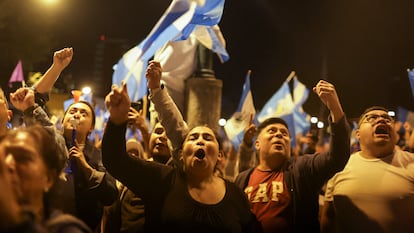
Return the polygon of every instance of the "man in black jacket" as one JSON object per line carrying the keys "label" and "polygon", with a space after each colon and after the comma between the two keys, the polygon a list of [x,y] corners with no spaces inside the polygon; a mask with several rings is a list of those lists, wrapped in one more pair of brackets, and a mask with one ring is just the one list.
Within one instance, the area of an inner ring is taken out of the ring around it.
{"label": "man in black jacket", "polygon": [[269,118],[262,122],[257,128],[257,138],[254,144],[259,160],[259,165],[240,173],[234,182],[245,191],[250,202],[252,210],[262,225],[264,232],[319,232],[318,209],[318,195],[324,183],[337,172],[343,169],[349,157],[350,149],[350,130],[335,89],[331,83],[320,80],[313,90],[330,111],[331,131],[331,142],[329,151],[323,153],[296,157],[291,157],[291,137],[286,122],[280,118]]}

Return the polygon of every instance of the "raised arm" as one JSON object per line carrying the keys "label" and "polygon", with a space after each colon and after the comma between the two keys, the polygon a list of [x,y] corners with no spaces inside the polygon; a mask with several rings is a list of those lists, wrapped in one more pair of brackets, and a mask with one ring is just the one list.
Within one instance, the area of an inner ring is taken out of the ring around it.
{"label": "raised arm", "polygon": [[55,52],[53,58],[53,62],[52,64],[42,77],[32,86],[38,92],[43,94],[45,93],[49,93],[51,90],[62,71],[69,65],[72,59],[73,55],[73,48],[65,48]]}
{"label": "raised arm", "polygon": [[166,174],[172,171],[171,167],[152,162],[144,161],[141,159],[135,159],[132,157],[127,155],[125,135],[128,119],[128,114],[130,107],[130,100],[128,96],[126,84],[124,84],[119,88],[115,86],[105,99],[105,103],[110,115],[105,131],[102,142],[102,159],[105,166],[112,175],[135,193],[139,195],[143,198],[147,198],[156,199],[160,193],[155,194],[151,187],[155,187],[159,189],[166,188],[165,185],[159,185],[167,175]]}
{"label": "raised arm", "polygon": [[330,145],[328,151],[316,155],[305,156],[310,158],[307,164],[312,168],[307,170],[311,172],[310,176],[315,176],[319,177],[317,186],[321,186],[332,176],[337,172],[343,169],[350,156],[350,128],[348,122],[344,113],[334,86],[327,81],[321,80],[317,84],[313,89],[315,92],[330,111]]}
{"label": "raised arm", "polygon": [[[161,84],[161,79],[162,69],[160,63],[155,61],[151,61],[148,66],[146,73],[146,77],[148,81],[148,87],[151,93],[150,98],[154,105],[155,109],[158,114],[161,123],[165,129],[167,136],[171,141],[174,149],[180,148],[183,140],[188,131],[188,126],[184,120],[182,115],[178,108],[168,93]],[[175,156],[174,159],[178,159]]]}

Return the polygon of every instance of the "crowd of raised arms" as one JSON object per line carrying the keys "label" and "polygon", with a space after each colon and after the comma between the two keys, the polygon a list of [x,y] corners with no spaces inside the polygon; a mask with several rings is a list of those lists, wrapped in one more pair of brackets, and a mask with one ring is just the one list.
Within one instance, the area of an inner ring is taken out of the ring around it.
{"label": "crowd of raised arms", "polygon": [[[252,122],[245,128],[242,143],[236,149],[212,127],[201,125],[189,128],[177,106],[162,82],[162,67],[158,61],[150,61],[145,74],[149,91],[149,99],[156,113],[156,121],[151,126],[142,112],[132,108],[126,82],[119,86],[114,85],[104,99],[109,115],[101,141],[93,142],[88,138],[95,127],[95,110],[91,103],[77,100],[65,110],[59,130],[44,109],[51,91],[60,74],[72,62],[73,48],[65,48],[54,53],[52,65],[33,86],[20,88],[7,95],[0,89],[0,220],[0,232],[66,233],[77,232],[112,233],[166,232],[291,233],[367,232],[378,233],[414,233],[414,153],[414,135],[408,123],[395,121],[386,108],[379,106],[368,107],[361,115],[356,128],[352,130],[333,84],[320,79],[312,89],[329,111],[329,134],[324,143],[311,130],[297,139],[297,146],[293,148],[288,124],[282,118],[271,117],[256,125]],[[12,128],[7,126],[12,117],[11,106],[22,113],[24,125]],[[140,137],[126,138],[126,130],[132,128],[140,131]],[[407,133],[399,135],[401,127]]]}

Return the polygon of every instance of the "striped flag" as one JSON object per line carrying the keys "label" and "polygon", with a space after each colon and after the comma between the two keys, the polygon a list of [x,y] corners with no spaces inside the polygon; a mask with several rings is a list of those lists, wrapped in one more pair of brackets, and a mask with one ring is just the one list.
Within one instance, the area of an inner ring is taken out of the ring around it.
{"label": "striped flag", "polygon": [[146,38],[137,46],[125,53],[116,66],[113,75],[112,83],[120,85],[123,80],[128,84],[128,92],[132,101],[136,101],[146,95],[147,86],[146,88],[145,72],[149,59],[154,56],[155,52],[163,47],[168,41],[183,40],[187,39],[194,30],[197,25],[214,26],[220,21],[224,6],[224,0],[211,0],[205,1],[183,0],[173,0],[169,7]]}
{"label": "striped flag", "polygon": [[226,133],[234,148],[237,149],[241,143],[243,139],[244,133],[245,128],[249,126],[250,122],[250,116],[256,114],[255,106],[254,106],[252,94],[250,87],[250,77],[251,71],[249,70],[246,76],[245,82],[243,88],[242,95],[237,109],[233,116],[229,119],[224,127]]}
{"label": "striped flag", "polygon": [[289,87],[287,80],[282,85],[266,103],[262,109],[257,115],[256,119],[259,124],[268,118],[274,117],[278,117],[284,119],[288,125],[291,138],[291,143],[293,147],[295,144],[295,135],[294,114],[293,114],[295,107]]}
{"label": "striped flag", "polygon": [[294,116],[295,134],[302,134],[306,132],[310,129],[310,116],[304,111],[302,106],[306,101],[308,99],[309,93],[309,89],[307,89],[305,85],[299,81],[296,75],[293,79],[293,96],[295,107],[294,112]]}

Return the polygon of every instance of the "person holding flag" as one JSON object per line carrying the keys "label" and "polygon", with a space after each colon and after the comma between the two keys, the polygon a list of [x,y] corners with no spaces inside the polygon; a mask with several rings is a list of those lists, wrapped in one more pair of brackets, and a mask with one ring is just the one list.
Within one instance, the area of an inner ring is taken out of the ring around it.
{"label": "person holding flag", "polygon": [[349,157],[350,151],[350,128],[335,89],[336,88],[330,83],[321,79],[313,89],[313,90],[330,111],[331,142],[329,151],[321,153],[304,155],[299,157],[291,156],[291,139],[288,124],[282,118],[272,117],[263,120],[257,128],[257,137],[253,143],[260,163],[257,166],[242,172],[237,176],[235,182],[246,194],[250,202],[251,208],[261,224],[265,233],[276,232],[290,232],[299,233],[320,231],[318,217],[318,195],[324,183],[337,172],[343,169]]}

